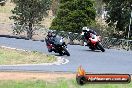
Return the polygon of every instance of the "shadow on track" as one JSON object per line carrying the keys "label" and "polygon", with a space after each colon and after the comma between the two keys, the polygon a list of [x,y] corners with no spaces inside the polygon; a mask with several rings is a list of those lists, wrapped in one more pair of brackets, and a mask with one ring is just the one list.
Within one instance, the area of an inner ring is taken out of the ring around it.
{"label": "shadow on track", "polygon": [[95,52],[102,52],[99,50],[82,50],[84,51]]}
{"label": "shadow on track", "polygon": [[60,55],[57,53],[49,53],[49,55],[53,55],[59,57],[69,57],[71,56],[64,55]]}

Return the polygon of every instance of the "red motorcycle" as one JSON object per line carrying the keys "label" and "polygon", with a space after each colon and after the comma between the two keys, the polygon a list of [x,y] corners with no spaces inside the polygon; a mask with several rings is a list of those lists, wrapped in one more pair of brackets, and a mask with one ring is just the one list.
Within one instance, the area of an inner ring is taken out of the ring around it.
{"label": "red motorcycle", "polygon": [[[105,52],[105,50],[101,44],[100,41],[101,43],[101,36],[98,36],[94,34],[90,33],[90,38],[85,41],[87,42],[84,42],[84,45],[89,46],[90,49],[94,51],[95,50],[102,50],[100,51]],[[81,35],[84,37],[84,33],[83,31]]]}
{"label": "red motorcycle", "polygon": [[93,34],[91,32],[90,34],[90,38],[88,40],[88,45],[91,50],[102,50],[100,51],[105,52],[105,50],[101,44],[100,41],[101,41],[101,37]]}

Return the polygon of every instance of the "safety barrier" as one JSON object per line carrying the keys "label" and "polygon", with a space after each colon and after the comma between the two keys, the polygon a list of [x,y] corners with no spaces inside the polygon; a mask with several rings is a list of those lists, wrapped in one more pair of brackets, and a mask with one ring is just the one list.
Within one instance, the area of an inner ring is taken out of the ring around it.
{"label": "safety barrier", "polygon": [[[114,48],[119,49],[132,50],[132,40],[121,39],[115,38],[103,37],[101,42],[103,46],[103,47],[108,48]],[[56,34],[62,36],[67,44],[71,44],[72,46],[72,44],[77,45],[81,44],[82,42],[81,34],[77,33],[67,32],[63,31],[59,31],[53,30]],[[44,40],[45,37],[48,31],[48,30],[42,27],[41,29],[41,27],[39,28],[37,29],[39,30],[34,31],[34,35],[38,35],[40,38],[40,39]]]}
{"label": "safety barrier", "polygon": [[[103,46],[104,47],[109,49],[110,48],[123,49],[128,50],[132,50],[132,40],[121,39],[115,38],[104,37],[104,39],[103,37],[101,42]],[[72,44],[81,44],[82,40],[81,38],[81,34],[77,33],[68,32],[62,31],[54,31],[55,33],[63,37],[65,38],[63,39],[67,42],[65,43]]]}

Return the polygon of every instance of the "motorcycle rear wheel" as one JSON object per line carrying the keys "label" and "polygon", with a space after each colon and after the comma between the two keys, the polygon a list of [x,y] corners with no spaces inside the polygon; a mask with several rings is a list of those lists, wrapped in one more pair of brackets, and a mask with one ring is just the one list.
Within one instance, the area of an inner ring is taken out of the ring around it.
{"label": "motorcycle rear wheel", "polygon": [[63,52],[61,51],[59,51],[60,56],[63,56]]}
{"label": "motorcycle rear wheel", "polygon": [[105,52],[105,50],[99,42],[97,45],[97,47],[103,52]]}

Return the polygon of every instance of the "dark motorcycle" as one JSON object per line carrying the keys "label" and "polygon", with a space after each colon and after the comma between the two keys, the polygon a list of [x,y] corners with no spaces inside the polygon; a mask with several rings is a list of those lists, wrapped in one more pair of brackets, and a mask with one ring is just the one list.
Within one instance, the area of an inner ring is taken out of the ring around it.
{"label": "dark motorcycle", "polygon": [[59,53],[61,56],[64,55],[70,56],[70,53],[68,51],[67,46],[64,41],[62,37],[58,36],[54,36],[56,37],[53,37],[52,41],[52,45],[51,43],[49,47],[53,49],[51,50],[55,52],[55,53]]}

